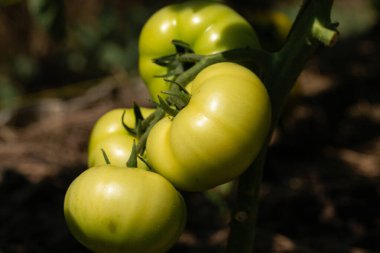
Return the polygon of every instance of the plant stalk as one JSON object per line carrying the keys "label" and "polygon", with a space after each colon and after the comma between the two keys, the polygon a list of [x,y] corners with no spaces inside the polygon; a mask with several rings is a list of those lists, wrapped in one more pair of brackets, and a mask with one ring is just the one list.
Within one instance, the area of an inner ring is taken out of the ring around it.
{"label": "plant stalk", "polygon": [[[271,64],[261,73],[261,77],[267,88],[271,99],[272,109],[272,121],[271,134],[278,122],[282,109],[291,90],[297,78],[308,60],[320,46],[331,46],[335,43],[337,36],[336,25],[331,23],[330,16],[333,0],[305,0],[286,42],[280,51],[276,52],[271,55]],[[237,193],[231,217],[230,232],[227,248],[227,253],[250,253],[254,252],[256,228],[256,223],[259,207],[259,195],[266,154],[270,137],[270,135],[266,144],[256,159],[239,179]]]}

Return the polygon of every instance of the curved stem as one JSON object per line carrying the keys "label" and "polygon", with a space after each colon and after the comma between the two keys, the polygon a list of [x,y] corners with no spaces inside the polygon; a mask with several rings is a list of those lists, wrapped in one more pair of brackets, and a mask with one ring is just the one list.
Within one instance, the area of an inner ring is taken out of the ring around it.
{"label": "curved stem", "polygon": [[144,131],[140,138],[136,147],[137,153],[138,154],[143,154],[143,153],[145,149],[147,139],[150,131],[155,124],[161,119],[165,116],[165,112],[163,109],[159,108],[158,107],[154,113],[153,113],[146,119],[142,122],[142,125],[144,125]]}
{"label": "curved stem", "polygon": [[245,65],[254,70],[260,77],[260,73],[263,73],[265,69],[269,67],[271,58],[271,54],[267,52],[260,49],[254,49],[243,48],[239,49],[235,49],[222,52],[210,55],[201,56],[195,57],[199,62],[186,71],[184,72],[175,79],[176,82],[185,87],[188,83],[192,81],[198,73],[206,67],[216,63],[223,62],[235,62],[240,64]]}
{"label": "curved stem", "polygon": [[239,183],[235,200],[238,204],[232,214],[232,221],[230,225],[231,232],[230,233],[227,248],[228,253],[236,252],[246,253],[253,252],[254,239],[256,231],[256,222],[259,206],[259,197],[260,189],[267,148],[266,144],[264,149],[263,148],[256,159],[247,171],[239,179]]}
{"label": "curved stem", "polygon": [[[287,41],[281,50],[271,55],[270,63],[261,75],[263,81],[266,85],[271,99],[272,107],[272,132],[277,124],[284,104],[297,78],[307,61],[321,45],[331,46],[335,43],[337,36],[336,25],[332,24],[330,20],[330,16],[333,0],[305,0],[293,26]],[[236,201],[234,205],[230,227],[231,229],[227,249],[227,253],[252,253],[254,249],[254,239],[256,231],[256,221],[258,212],[259,200],[259,193],[266,152],[268,145],[264,145],[259,155],[256,159],[246,171],[239,179]]]}

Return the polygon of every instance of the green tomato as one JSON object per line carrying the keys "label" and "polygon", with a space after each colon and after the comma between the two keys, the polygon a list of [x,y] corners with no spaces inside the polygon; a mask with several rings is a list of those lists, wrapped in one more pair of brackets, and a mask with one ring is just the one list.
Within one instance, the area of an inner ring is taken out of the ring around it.
{"label": "green tomato", "polygon": [[[134,139],[136,142],[135,138],[125,133],[115,133],[109,135],[105,137],[95,145],[93,147],[88,154],[88,167],[101,166],[107,164],[102,150],[105,152],[110,163],[112,165],[120,167],[127,167],[127,162],[131,154]],[[147,165],[138,158],[137,167],[143,169],[148,169]]]}
{"label": "green tomato", "polygon": [[[123,133],[129,134],[122,124],[122,118],[123,112],[125,112],[123,120],[126,125],[132,128],[135,127],[135,118],[134,113],[132,108],[116,108],[118,109],[113,109],[107,112],[98,119],[93,126],[89,140],[89,150],[93,149],[94,146],[104,138],[112,134],[117,133]],[[155,109],[141,107],[141,112],[144,117],[146,117],[152,113]]]}
{"label": "green tomato", "polygon": [[202,70],[190,84],[192,96],[188,105],[181,110],[174,118],[165,117],[153,127],[148,137],[146,148],[146,154],[148,161],[152,168],[173,183],[177,188],[188,191],[198,191],[208,189],[227,182],[239,176],[249,165],[254,160],[268,136],[271,122],[271,114],[270,101],[265,87],[255,74],[246,68],[234,63],[225,62],[212,65]]}
{"label": "green tomato", "polygon": [[[101,151],[103,148],[109,159],[111,164],[116,166],[125,167],[130,156],[134,138],[137,143],[137,139],[127,132],[122,123],[122,116],[124,111],[124,122],[127,126],[132,128],[135,127],[135,118],[133,109],[129,108],[117,108],[119,109],[114,109],[106,113],[98,119],[93,128],[89,139],[88,156],[88,167],[98,166],[107,164]],[[141,108],[141,113],[145,118],[155,110],[148,108]],[[138,167],[141,168],[146,169],[147,167],[144,163],[139,160],[138,163]]]}
{"label": "green tomato", "polygon": [[186,208],[183,198],[171,184],[164,178],[156,173],[138,169],[131,169],[107,165],[88,169],[78,176],[71,184],[66,193],[64,201],[64,215],[69,229],[75,238],[92,251],[99,253],[164,253],[177,241],[184,228],[186,220]]}
{"label": "green tomato", "polygon": [[158,11],[147,21],[142,30],[139,40],[139,69],[141,77],[145,82],[153,99],[157,99],[157,95],[161,94],[160,92],[168,89],[168,84],[161,78],[156,77],[166,74],[167,69],[152,62],[153,59],[168,55],[175,53],[175,49],[170,41],[175,40],[180,40],[188,43],[195,53],[203,55],[208,54],[212,54],[231,49],[248,47],[253,48],[259,47],[259,43],[255,31],[245,19],[232,9],[227,6],[220,3],[209,1],[189,1],[183,3],[170,5],[163,8]]}

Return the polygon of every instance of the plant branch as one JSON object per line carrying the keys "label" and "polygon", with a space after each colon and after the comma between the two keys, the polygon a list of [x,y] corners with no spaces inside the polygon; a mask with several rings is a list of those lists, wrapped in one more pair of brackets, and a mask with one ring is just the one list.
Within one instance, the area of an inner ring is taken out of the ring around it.
{"label": "plant branch", "polygon": [[181,56],[197,60],[197,63],[186,71],[179,75],[175,80],[178,83],[184,87],[190,82],[194,79],[197,74],[206,67],[216,63],[223,62],[234,62],[248,67],[256,72],[260,77],[260,73],[263,73],[265,69],[269,67],[271,58],[271,54],[263,50],[259,49],[239,48],[241,49],[234,49],[222,52],[209,55],[202,56],[196,55],[190,57],[191,54],[188,54]]}
{"label": "plant branch", "polygon": [[[272,109],[272,132],[277,124],[284,104],[297,78],[308,60],[320,46],[332,46],[335,42],[337,38],[336,24],[332,24],[330,20],[330,16],[333,0],[305,0],[303,5],[295,21],[286,43],[280,51],[276,52],[271,55],[271,59],[269,67],[265,69],[263,73],[259,73],[268,90],[271,99]],[[262,150],[257,158],[239,179],[239,181],[235,205],[232,211],[231,227],[227,250],[228,253],[252,253],[254,249],[254,239],[256,231],[256,221],[258,213],[259,199],[259,193],[265,158],[266,151],[268,147],[268,143],[262,149]]]}

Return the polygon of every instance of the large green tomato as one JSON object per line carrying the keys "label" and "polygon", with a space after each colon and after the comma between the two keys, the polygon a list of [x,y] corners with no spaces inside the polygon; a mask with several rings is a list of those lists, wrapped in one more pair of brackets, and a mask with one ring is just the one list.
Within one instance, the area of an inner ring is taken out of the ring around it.
{"label": "large green tomato", "polygon": [[255,74],[249,70],[237,64],[224,62],[212,65],[201,71],[193,81],[189,84],[192,96],[188,105],[181,110],[174,118],[165,117],[156,124],[152,129],[147,140],[146,153],[148,161],[155,171],[164,176],[178,188],[189,191],[196,191],[208,189],[227,182],[239,176],[255,158],[268,136],[271,119],[271,111],[269,98],[265,87]]}
{"label": "large green tomato", "polygon": [[76,239],[88,248],[97,253],[164,253],[175,243],[183,231],[186,219],[186,208],[183,198],[167,180],[158,174],[140,169],[125,168],[106,165],[91,168],[85,171],[72,182],[67,191],[64,202],[64,214],[68,227]]}
{"label": "large green tomato", "polygon": [[195,53],[203,55],[207,54],[211,54],[235,48],[256,48],[260,46],[255,32],[248,22],[236,12],[227,6],[213,1],[189,1],[183,3],[170,5],[163,8],[158,11],[147,21],[142,30],[139,40],[139,68],[140,74],[147,86],[153,99],[157,99],[157,95],[161,94],[160,92],[168,89],[168,84],[161,78],[156,77],[166,74],[167,69],[152,62],[153,59],[168,55],[175,53],[175,49],[170,41],[175,40],[180,40],[188,43]]}
{"label": "large green tomato", "polygon": [[[90,167],[102,165],[106,164],[102,151],[102,149],[106,152],[111,164],[116,166],[125,167],[131,153],[133,142],[136,138],[129,134],[122,124],[122,118],[123,112],[125,112],[123,120],[126,125],[130,127],[135,127],[135,118],[133,109],[129,108],[117,108],[119,109],[114,109],[106,113],[99,118],[95,124],[90,135],[88,151],[88,166]],[[141,113],[145,118],[155,110],[148,108],[141,108]],[[138,167],[146,169],[146,165],[138,159]]]}

